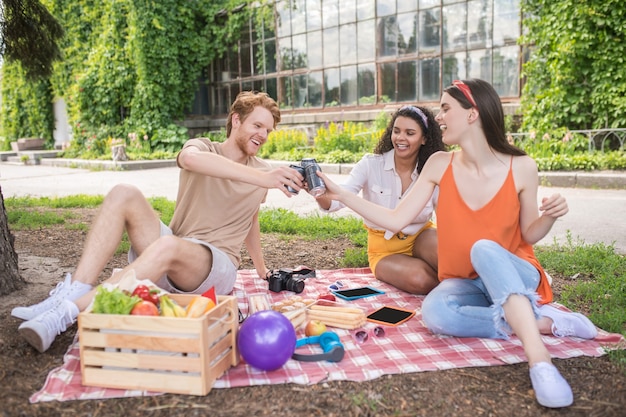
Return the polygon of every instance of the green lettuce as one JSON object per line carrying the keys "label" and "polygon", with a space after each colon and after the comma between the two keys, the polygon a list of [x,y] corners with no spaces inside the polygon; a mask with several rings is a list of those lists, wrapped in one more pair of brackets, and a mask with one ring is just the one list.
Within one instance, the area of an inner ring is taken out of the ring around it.
{"label": "green lettuce", "polygon": [[139,297],[130,295],[117,288],[109,290],[101,286],[99,286],[96,293],[93,304],[92,312],[99,314],[129,314],[134,306],[142,300]]}

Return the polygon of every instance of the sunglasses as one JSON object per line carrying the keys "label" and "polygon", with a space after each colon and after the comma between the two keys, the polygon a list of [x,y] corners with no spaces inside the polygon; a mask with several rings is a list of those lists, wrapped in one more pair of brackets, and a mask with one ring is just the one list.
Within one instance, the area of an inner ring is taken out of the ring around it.
{"label": "sunglasses", "polygon": [[479,106],[477,106],[470,89],[463,81],[459,80],[454,80],[452,84],[462,92],[465,97],[470,103],[473,107],[477,108]]}
{"label": "sunglasses", "polygon": [[357,331],[353,333],[353,338],[357,344],[362,344],[366,342],[371,337],[381,338],[385,336],[385,331],[382,327],[378,326],[370,330],[362,329]]}
{"label": "sunglasses", "polygon": [[337,291],[345,286],[344,285],[341,281],[336,281],[336,282],[330,285],[329,286],[328,288],[333,291]]}

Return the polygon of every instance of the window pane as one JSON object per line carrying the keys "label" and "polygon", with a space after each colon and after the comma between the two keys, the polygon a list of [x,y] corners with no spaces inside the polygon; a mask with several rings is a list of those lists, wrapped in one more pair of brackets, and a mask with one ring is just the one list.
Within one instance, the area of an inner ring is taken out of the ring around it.
{"label": "window pane", "polygon": [[339,15],[339,24],[351,23],[356,21],[356,4],[355,0],[340,0],[341,3]]}
{"label": "window pane", "polygon": [[240,51],[241,67],[241,77],[248,77],[252,75],[251,58],[251,48],[249,44],[244,44],[246,45],[241,45]]}
{"label": "window pane", "polygon": [[284,38],[279,39],[280,57],[280,70],[289,70],[293,69],[292,65],[293,63],[291,43],[291,38],[290,37]]}
{"label": "window pane", "polygon": [[294,108],[301,108],[307,106],[307,75],[297,75],[293,77],[294,99]]}
{"label": "window pane", "polygon": [[452,84],[452,81],[459,79],[467,79],[466,56],[466,52],[458,52],[458,53],[446,55],[443,58],[443,86],[446,87]]}
{"label": "window pane", "polygon": [[316,31],[314,32],[309,32],[307,35],[307,52],[309,64],[309,68],[317,68],[323,66],[322,45],[322,31]]}
{"label": "window pane", "polygon": [[466,3],[455,4],[457,5],[448,6],[443,8],[443,47],[444,51],[451,51],[459,49],[465,49],[467,44],[467,30],[466,7]]}
{"label": "window pane", "polygon": [[429,8],[427,7],[437,6],[441,4],[441,0],[419,0],[419,5],[420,9]]}
{"label": "window pane", "polygon": [[358,68],[358,105],[369,104],[376,104],[375,73],[375,66],[372,62],[371,64],[359,65]]}
{"label": "window pane", "polygon": [[311,107],[321,107],[322,105],[323,73],[320,71],[309,73],[308,86],[308,93],[309,103]]}
{"label": "window pane", "polygon": [[194,100],[190,114],[201,115],[205,115],[209,114],[209,90],[206,84],[204,77],[200,77],[198,80],[198,89],[195,93]]}
{"label": "window pane", "polygon": [[292,0],[291,19],[291,33],[294,34],[304,33],[306,30],[306,17],[305,0]]}
{"label": "window pane", "polygon": [[291,35],[291,25],[290,4],[290,0],[280,0],[276,2],[277,22],[277,36],[282,37]]}
{"label": "window pane", "polygon": [[322,25],[321,0],[306,0],[306,7],[307,31],[313,31],[321,29]]}
{"label": "window pane", "polygon": [[511,43],[515,44],[520,35],[520,19],[519,0],[494,0],[494,21],[498,23],[493,28],[493,45],[496,46],[504,45],[506,43]]}
{"label": "window pane", "polygon": [[263,43],[257,43],[253,45],[253,56],[254,64],[253,66],[255,74],[264,74],[264,58]]}
{"label": "window pane", "polygon": [[326,28],[338,25],[338,18],[339,14],[338,5],[338,0],[323,0],[322,7],[323,27]]}
{"label": "window pane", "polygon": [[397,13],[410,12],[417,11],[417,2],[410,0],[398,0],[397,5]]}
{"label": "window pane", "polygon": [[326,67],[338,65],[339,63],[339,50],[338,27],[333,27],[335,28],[324,29],[323,32],[324,66]]}
{"label": "window pane", "polygon": [[355,63],[357,58],[357,45],[356,28],[356,24],[353,23],[341,26],[340,26],[339,30],[340,52],[340,61],[342,65]]}
{"label": "window pane", "polygon": [[274,38],[270,40],[265,42],[265,69],[266,73],[275,73],[277,69],[276,62],[276,43]]}
{"label": "window pane", "polygon": [[490,83],[492,79],[491,68],[491,55],[489,50],[478,50],[476,51],[470,51],[468,54],[468,78],[480,78]]}
{"label": "window pane", "polygon": [[230,73],[230,77],[229,80],[238,78],[240,76],[239,69],[239,55],[238,50],[230,50],[228,53],[228,61]]}
{"label": "window pane", "polygon": [[367,19],[375,18],[375,0],[358,0],[357,3],[357,20],[360,21]]}
{"label": "window pane", "polygon": [[397,56],[397,47],[399,28],[395,14],[394,16],[390,16],[379,19],[379,31],[380,43],[378,48],[379,56]]}
{"label": "window pane", "polygon": [[339,68],[327,69],[329,70],[324,71],[324,103],[325,107],[329,107],[338,106],[340,101],[339,90]]}
{"label": "window pane", "polygon": [[356,105],[357,99],[357,66],[349,66],[347,67],[341,67],[341,103],[344,105]]}
{"label": "window pane", "polygon": [[396,101],[396,63],[387,63],[379,65],[379,76],[381,84],[379,86],[380,101],[385,102]]}
{"label": "window pane", "polygon": [[276,78],[268,78],[265,83],[266,85],[266,93],[271,97],[278,102],[277,86],[277,82]]}
{"label": "window pane", "polygon": [[417,67],[415,61],[404,62],[398,63],[398,92],[397,101],[416,101],[417,95]]}
{"label": "window pane", "polygon": [[230,108],[232,101],[234,101],[238,94],[242,91],[239,85],[239,83],[232,83],[229,85],[230,97],[226,104],[227,108],[226,114]]}
{"label": "window pane", "polygon": [[395,14],[396,10],[396,0],[378,0],[377,3],[377,15],[380,16],[384,16],[388,15]]}
{"label": "window pane", "polygon": [[214,82],[220,81],[224,81],[224,77],[229,77],[227,57],[225,56],[222,58],[214,60],[211,69],[211,81]]}
{"label": "window pane", "polygon": [[469,2],[468,3],[468,22],[469,48],[483,47],[490,46],[491,42],[490,36],[492,31],[492,19],[491,0],[474,0]]}
{"label": "window pane", "polygon": [[420,53],[431,53],[440,49],[440,28],[441,22],[439,9],[434,10],[420,11],[419,14],[419,42],[420,46],[419,47]]}
{"label": "window pane", "polygon": [[291,108],[293,103],[292,96],[292,92],[291,77],[279,77],[279,108],[284,109]]}
{"label": "window pane", "polygon": [[510,46],[508,47],[493,49],[493,77],[492,84],[500,96],[505,97],[515,97],[519,96],[519,46]]}
{"label": "window pane", "polygon": [[296,35],[292,37],[292,47],[293,69],[306,68],[308,65],[306,37],[306,34],[302,34],[300,35]]}
{"label": "window pane", "polygon": [[264,84],[263,80],[254,80],[252,84],[252,90],[255,91],[265,91]]}
{"label": "window pane", "polygon": [[357,57],[359,62],[372,61],[375,59],[375,20],[372,19],[357,23],[357,38],[358,48]]}
{"label": "window pane", "polygon": [[210,107],[211,114],[216,115],[223,114],[227,114],[229,110],[230,102],[228,94],[228,86],[219,86],[214,88],[211,100]]}
{"label": "window pane", "polygon": [[420,70],[420,74],[419,78],[420,82],[419,101],[435,101],[439,99],[440,93],[439,64],[439,60],[438,57],[433,59],[428,59],[419,61]]}
{"label": "window pane", "polygon": [[407,13],[403,14],[398,14],[398,21],[399,32],[398,41],[398,54],[404,54],[415,53],[417,49],[416,46],[417,20],[417,13]]}

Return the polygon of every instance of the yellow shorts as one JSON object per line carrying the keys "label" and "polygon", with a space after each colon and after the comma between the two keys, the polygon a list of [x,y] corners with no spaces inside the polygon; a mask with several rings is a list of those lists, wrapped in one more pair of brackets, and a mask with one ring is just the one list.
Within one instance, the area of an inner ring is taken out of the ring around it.
{"label": "yellow shorts", "polygon": [[431,229],[436,229],[435,223],[429,220],[415,235],[404,235],[401,231],[388,240],[384,238],[385,231],[375,230],[365,226],[368,231],[368,259],[370,268],[374,274],[378,262],[385,257],[394,254],[405,254],[411,257],[414,243],[417,238],[424,230]]}

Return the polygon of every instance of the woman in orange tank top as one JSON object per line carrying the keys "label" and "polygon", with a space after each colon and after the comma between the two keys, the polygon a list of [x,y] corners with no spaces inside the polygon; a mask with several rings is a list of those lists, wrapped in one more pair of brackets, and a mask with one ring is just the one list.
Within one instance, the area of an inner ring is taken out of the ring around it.
{"label": "woman in orange tank top", "polygon": [[437,210],[438,236],[438,273],[440,284],[426,296],[422,306],[422,318],[433,333],[462,337],[507,338],[513,332],[522,342],[529,363],[530,377],[538,402],[543,406],[556,408],[569,406],[574,402],[571,387],[551,362],[550,354],[540,335],[571,336],[590,339],[598,335],[595,326],[582,314],[561,311],[550,305],[552,294],[546,275],[536,258],[532,246],[547,234],[556,220],[568,212],[567,203],[561,195],[555,194],[537,203],[538,175],[536,163],[525,152],[506,141],[502,106],[498,94],[491,85],[482,80],[473,79],[455,82],[442,93],[437,121],[443,133],[444,144],[457,146],[460,150],[448,153],[440,152],[431,156],[425,165],[415,186],[393,211],[371,203],[343,190],[321,173],[327,187],[327,197],[338,200],[365,218],[393,231],[400,229],[424,207],[435,187],[439,186],[439,202]]}

